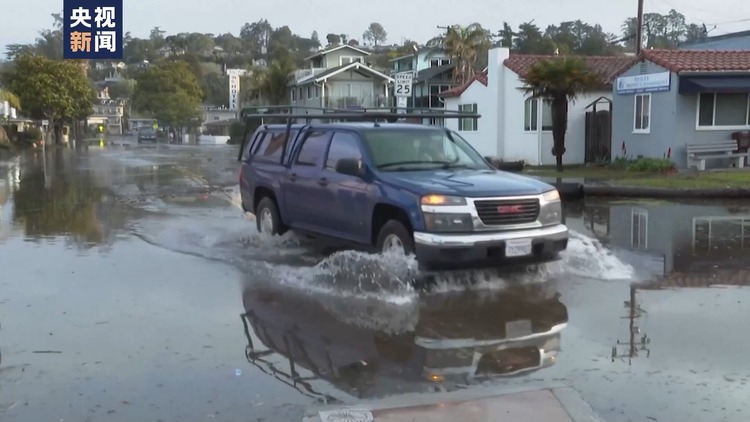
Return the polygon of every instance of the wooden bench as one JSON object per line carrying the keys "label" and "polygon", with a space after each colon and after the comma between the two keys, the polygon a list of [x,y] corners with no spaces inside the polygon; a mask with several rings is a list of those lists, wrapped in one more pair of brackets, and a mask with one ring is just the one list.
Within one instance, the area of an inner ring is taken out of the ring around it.
{"label": "wooden bench", "polygon": [[709,159],[723,159],[730,158],[734,160],[737,168],[744,168],[745,159],[749,156],[747,152],[743,153],[739,152],[736,140],[725,140],[725,141],[703,144],[687,144],[687,160],[688,168],[695,164],[698,170],[705,170],[705,162]]}

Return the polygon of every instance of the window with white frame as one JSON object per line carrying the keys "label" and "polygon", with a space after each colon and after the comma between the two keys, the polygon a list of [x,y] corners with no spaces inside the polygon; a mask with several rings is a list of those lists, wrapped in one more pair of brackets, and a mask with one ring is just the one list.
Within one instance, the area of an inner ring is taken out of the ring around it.
{"label": "window with white frame", "polygon": [[356,62],[362,63],[362,57],[354,56],[341,56],[340,59],[340,65],[345,65]]}
{"label": "window with white frame", "polygon": [[698,101],[697,124],[699,128],[719,127],[724,128],[742,128],[750,126],[750,96],[746,93],[700,93]]}
{"label": "window with white frame", "polygon": [[648,211],[644,209],[635,208],[631,210],[631,247],[638,249],[648,249]]}
{"label": "window with white frame", "polygon": [[[478,131],[478,118],[460,118],[459,121],[459,131]],[[471,104],[463,104],[459,105],[459,111],[469,113],[477,113],[477,103]]]}
{"label": "window with white frame", "polygon": [[634,101],[634,127],[633,131],[637,133],[650,133],[651,95],[649,94],[640,94],[635,96]]}
{"label": "window with white frame", "polygon": [[529,98],[525,100],[524,113],[524,131],[529,132],[534,132],[538,131],[539,122],[538,119],[538,111],[540,100],[542,103],[542,120],[541,118],[542,131],[552,131],[552,117],[551,100],[546,99],[542,100],[534,98]]}

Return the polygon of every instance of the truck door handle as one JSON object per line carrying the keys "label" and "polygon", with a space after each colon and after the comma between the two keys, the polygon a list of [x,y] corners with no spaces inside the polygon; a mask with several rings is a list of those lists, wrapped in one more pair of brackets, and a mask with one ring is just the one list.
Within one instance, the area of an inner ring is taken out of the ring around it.
{"label": "truck door handle", "polygon": [[297,174],[296,173],[292,173],[291,175],[290,173],[289,179],[292,181],[296,181],[297,177]]}
{"label": "truck door handle", "polygon": [[323,177],[324,178],[319,179],[318,184],[321,186],[327,186],[328,184],[329,183],[327,178]]}

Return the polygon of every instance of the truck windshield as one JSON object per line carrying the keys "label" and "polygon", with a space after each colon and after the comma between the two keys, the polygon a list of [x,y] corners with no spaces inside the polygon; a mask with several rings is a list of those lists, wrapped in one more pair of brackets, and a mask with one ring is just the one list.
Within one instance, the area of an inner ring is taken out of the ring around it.
{"label": "truck windshield", "polygon": [[383,171],[428,170],[438,168],[461,168],[482,170],[490,168],[484,159],[462,138],[455,132],[449,132],[444,129],[435,128],[422,130],[412,129],[376,129],[364,131],[364,140],[371,153],[372,158],[377,168]]}

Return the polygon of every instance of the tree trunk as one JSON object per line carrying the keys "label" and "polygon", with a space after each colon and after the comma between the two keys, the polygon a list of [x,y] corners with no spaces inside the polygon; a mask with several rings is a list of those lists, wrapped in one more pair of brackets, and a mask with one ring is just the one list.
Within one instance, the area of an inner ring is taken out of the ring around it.
{"label": "tree trunk", "polygon": [[563,172],[563,163],[562,158],[566,150],[565,147],[565,136],[567,129],[568,107],[568,100],[567,96],[560,96],[562,97],[552,99],[551,110],[552,108],[552,121],[553,143],[552,153],[556,158],[556,168],[558,172]]}
{"label": "tree trunk", "polygon": [[56,122],[54,123],[54,127],[55,145],[59,145],[63,144],[63,126],[61,122]]}

